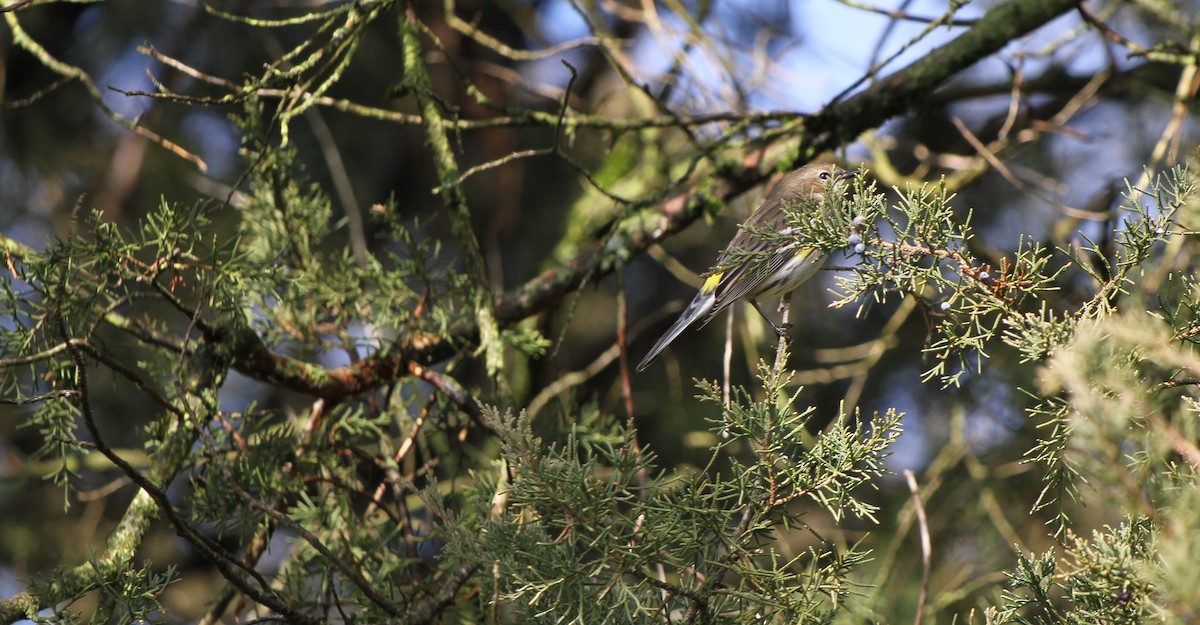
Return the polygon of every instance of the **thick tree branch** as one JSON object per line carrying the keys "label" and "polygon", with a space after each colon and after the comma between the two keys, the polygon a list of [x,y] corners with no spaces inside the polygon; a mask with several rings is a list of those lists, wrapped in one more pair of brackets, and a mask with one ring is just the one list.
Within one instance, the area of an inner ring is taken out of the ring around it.
{"label": "thick tree branch", "polygon": [[1079,5],[1079,0],[1012,0],[993,7],[967,32],[902,69],[886,77],[843,102],[832,104],[809,120],[807,126],[810,136],[807,154],[814,155],[855,140],[859,134],[919,105],[931,93],[954,75],[996,52],[1012,41],[1027,34]]}

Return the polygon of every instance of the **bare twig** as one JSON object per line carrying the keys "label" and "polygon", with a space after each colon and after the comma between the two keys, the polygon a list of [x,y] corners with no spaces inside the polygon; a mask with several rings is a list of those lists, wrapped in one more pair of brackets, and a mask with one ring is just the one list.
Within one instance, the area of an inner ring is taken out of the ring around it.
{"label": "bare twig", "polygon": [[733,336],[734,320],[736,307],[730,307],[726,316],[723,356],[722,397],[723,404],[728,410],[731,400],[731,364],[733,348]]}
{"label": "bare twig", "polygon": [[[1148,48],[1137,43],[1118,33],[1105,23],[1088,8],[1086,4],[1081,2],[1077,8],[1080,15],[1085,22],[1098,30],[1104,38],[1129,50],[1129,56],[1143,57],[1151,61],[1159,61],[1173,63],[1178,63],[1180,56],[1187,56],[1194,53],[1173,42],[1161,48]],[[1176,48],[1174,52],[1168,50],[1172,47]]]}
{"label": "bare twig", "polygon": [[926,514],[915,476],[912,471],[905,469],[904,473],[912,498],[917,517],[921,540],[923,572],[921,589],[914,621],[914,625],[921,625],[923,621],[923,615],[928,596],[931,570],[931,543]]}
{"label": "bare twig", "polygon": [[316,109],[310,109],[305,116],[321,149],[331,180],[348,223],[348,234],[356,263],[361,267],[367,265],[369,252],[362,210],[354,192],[348,171],[332,132],[322,116]]}
{"label": "bare twig", "polygon": [[67,76],[63,76],[58,79],[28,96],[17,100],[6,100],[0,104],[4,108],[14,109],[19,108],[33,104],[63,86],[71,82],[75,78]]}
{"label": "bare twig", "polygon": [[17,10],[29,4],[35,0],[18,0],[18,1],[6,6],[0,7],[0,12],[9,12]]}
{"label": "bare twig", "polygon": [[445,0],[443,12],[447,23],[453,29],[501,55],[515,61],[531,61],[555,57],[563,52],[577,48],[601,45],[604,40],[599,37],[585,37],[560,43],[540,50],[521,50],[510,47],[498,39],[480,30],[476,26],[465,21],[457,15],[455,0]]}
{"label": "bare twig", "polygon": [[1097,213],[1066,205],[1056,199],[1048,197],[1028,185],[1014,174],[1008,166],[997,156],[992,148],[986,145],[957,117],[952,117],[951,121],[963,137],[997,172],[1019,190],[1029,196],[1055,207],[1064,213],[1083,219],[1095,220],[1106,218],[1108,213]]}
{"label": "bare twig", "polygon": [[778,309],[781,313],[781,320],[778,326],[786,331],[778,335],[778,340],[775,358],[772,369],[773,375],[778,375],[785,363],[787,358],[790,341],[790,317],[792,292],[782,294]]}
{"label": "bare twig", "polygon": [[921,16],[912,14],[902,9],[887,9],[852,0],[836,0],[842,4],[854,8],[878,14],[897,20],[917,22],[929,24],[934,23],[950,26],[972,26],[979,20],[952,17],[948,19],[945,15],[937,17]]}
{"label": "bare twig", "polygon": [[[878,66],[878,62],[884,46],[894,31],[900,20],[900,15],[906,13],[907,9],[911,4],[912,0],[902,0],[899,8],[891,12],[890,18],[887,25],[882,31],[875,44],[870,55],[869,66],[874,67]],[[872,7],[855,7],[858,8],[863,8],[870,11],[879,12]],[[853,6],[849,0],[844,0],[848,6]]]}
{"label": "bare twig", "polygon": [[[838,102],[845,98],[869,80],[874,79],[881,70],[935,30],[938,26],[947,25],[947,21],[952,19],[957,8],[953,6],[939,18],[929,21],[927,25],[923,30],[900,47],[887,58],[881,61],[874,61],[868,70],[857,80],[835,96],[831,101]],[[849,0],[838,0],[852,6]],[[857,8],[868,8],[864,5]],[[977,23],[972,20],[971,25]]]}
{"label": "bare twig", "polygon": [[[618,269],[617,274],[617,344],[619,348],[619,374],[623,403],[625,408],[627,424],[631,433],[635,433],[633,394],[631,384],[628,351],[628,304],[627,300],[624,269]],[[639,471],[639,476],[644,482],[644,473]]]}
{"label": "bare twig", "polygon": [[12,33],[13,42],[26,51],[36,57],[43,66],[65,78],[79,81],[87,91],[96,105],[113,121],[157,144],[161,147],[193,163],[202,171],[207,171],[207,163],[201,158],[175,143],[140,125],[137,120],[127,119],[105,104],[98,88],[90,75],[82,69],[59,60],[52,55],[23,29],[14,12],[9,11],[3,13]]}
{"label": "bare twig", "polygon": [[[77,397],[80,393],[76,390],[72,389],[64,389],[47,392],[42,394],[25,397],[11,398],[0,398],[0,404],[11,405],[25,405],[47,401],[53,399]],[[67,346],[67,343],[62,344]]]}
{"label": "bare twig", "polygon": [[456,405],[476,423],[483,423],[478,402],[459,382],[450,376],[422,366],[414,361],[409,361],[408,366],[408,372],[416,377],[429,383]]}

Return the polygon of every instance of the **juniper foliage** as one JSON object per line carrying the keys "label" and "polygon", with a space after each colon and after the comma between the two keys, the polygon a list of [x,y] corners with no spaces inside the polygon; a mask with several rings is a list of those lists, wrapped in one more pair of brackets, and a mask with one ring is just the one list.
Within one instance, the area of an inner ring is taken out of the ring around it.
{"label": "juniper foliage", "polygon": [[[219,78],[148,47],[144,53],[220,94],[182,94],[160,81],[148,96],[186,108],[225,106],[241,146],[238,178],[215,199],[193,200],[175,188],[125,221],[107,218],[84,196],[59,235],[33,247],[0,233],[0,394],[5,406],[5,501],[48,482],[58,488],[55,514],[79,516],[102,536],[105,544],[81,544],[0,605],[5,622],[215,622],[226,619],[298,623],[830,623],[907,622],[915,611],[943,621],[999,623],[1192,623],[1200,612],[1199,363],[1200,283],[1196,276],[1196,167],[1172,167],[1126,184],[1123,204],[1059,240],[1031,230],[1007,252],[978,239],[975,212],[956,197],[963,176],[882,188],[868,171],[828,188],[823,205],[791,205],[789,232],[759,234],[834,257],[833,308],[900,320],[858,347],[855,365],[800,368],[795,357],[810,346],[780,347],[772,366],[750,357],[745,377],[700,373],[693,404],[649,376],[631,381],[626,362],[640,328],[626,319],[644,251],[673,268],[668,239],[765,183],[769,173],[854,140],[955,74],[944,56],[933,55],[818,114],[682,114],[622,71],[619,39],[591,20],[598,61],[628,87],[629,118],[583,110],[575,82],[604,83],[565,63],[566,89],[547,106],[495,102],[473,81],[495,69],[492,57],[461,65],[443,35],[452,32],[515,64],[536,60],[459,17],[452,1],[431,17],[418,3],[360,0],[281,19],[238,16],[204,3],[204,14],[232,28],[306,34],[239,79]],[[319,108],[397,127],[425,142],[408,168],[436,181],[365,209],[331,198],[343,181],[309,177],[302,124]],[[557,168],[530,176],[553,197],[556,174],[570,172],[584,190],[554,207],[565,223],[536,259],[524,258],[518,287],[485,254],[469,199],[507,194],[477,183],[483,174],[544,157]],[[880,355],[900,342],[923,352],[928,401],[904,416],[898,405],[865,410],[848,400],[833,409],[805,379],[882,377]],[[200,158],[109,107],[88,70],[65,63],[21,25],[42,2],[13,4],[3,14],[19,58],[83,88],[88,105],[177,158],[201,168]],[[1078,2],[1008,0],[969,25],[957,57],[972,62],[992,55],[993,27],[1015,39]],[[360,50],[384,39],[404,65],[389,93],[395,109],[340,97]],[[987,385],[1024,410],[1002,450],[982,451],[967,422],[986,410],[954,393]],[[911,492],[888,472],[887,459],[919,428],[938,444]],[[571,328],[616,326],[598,358],[571,371],[589,350]],[[511,137],[482,147],[471,132],[528,129],[539,147],[524,149]],[[1143,54],[1193,71],[1195,56],[1166,41]],[[664,423],[648,388],[705,424]],[[739,344],[756,344],[755,321],[740,324]],[[470,163],[465,145],[504,152]],[[29,545],[6,528],[2,543]],[[685,439],[666,461],[669,437]],[[930,533],[931,554],[912,535]],[[698,20],[695,41],[712,43]],[[882,173],[888,154],[871,153]]]}

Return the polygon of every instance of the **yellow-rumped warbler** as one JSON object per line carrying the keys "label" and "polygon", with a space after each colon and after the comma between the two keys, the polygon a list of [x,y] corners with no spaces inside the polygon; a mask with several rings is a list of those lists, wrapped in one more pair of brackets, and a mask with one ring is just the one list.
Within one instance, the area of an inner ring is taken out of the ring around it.
{"label": "yellow-rumped warbler", "polygon": [[786,329],[778,327],[760,307],[756,299],[789,294],[815,273],[826,257],[820,250],[801,247],[795,242],[767,241],[754,232],[776,231],[786,235],[789,230],[785,209],[805,204],[821,204],[826,183],[831,179],[849,177],[857,172],[846,172],[831,163],[811,163],[785,175],[759,207],[742,225],[709,272],[701,289],[676,321],[651,349],[636,368],[642,372],[684,330],[703,317],[701,327],[734,302],[746,298],[780,336],[785,335]]}

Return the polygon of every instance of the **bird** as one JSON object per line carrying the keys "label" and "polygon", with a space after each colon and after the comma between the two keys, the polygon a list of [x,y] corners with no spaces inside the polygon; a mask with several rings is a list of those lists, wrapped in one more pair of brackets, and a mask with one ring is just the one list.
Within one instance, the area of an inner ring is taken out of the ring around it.
{"label": "bird", "polygon": [[785,235],[790,233],[785,209],[822,203],[825,186],[831,179],[852,177],[856,171],[845,171],[832,163],[810,163],[785,175],[761,204],[739,228],[714,265],[705,275],[706,279],[699,291],[673,324],[652,347],[635,369],[639,372],[645,370],[669,344],[691,325],[702,319],[701,328],[738,299],[747,299],[780,337],[785,336],[788,329],[777,326],[759,305],[758,299],[784,295],[793,291],[817,271],[827,255],[817,249],[800,247],[798,242],[767,241],[754,232],[775,231]]}

